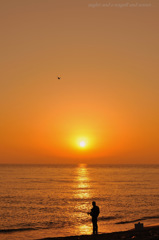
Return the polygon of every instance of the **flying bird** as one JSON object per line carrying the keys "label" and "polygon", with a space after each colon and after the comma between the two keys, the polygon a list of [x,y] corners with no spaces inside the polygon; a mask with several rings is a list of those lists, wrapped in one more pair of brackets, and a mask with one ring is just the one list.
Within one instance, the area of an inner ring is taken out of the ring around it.
{"label": "flying bird", "polygon": [[60,80],[62,78],[58,76],[57,79]]}

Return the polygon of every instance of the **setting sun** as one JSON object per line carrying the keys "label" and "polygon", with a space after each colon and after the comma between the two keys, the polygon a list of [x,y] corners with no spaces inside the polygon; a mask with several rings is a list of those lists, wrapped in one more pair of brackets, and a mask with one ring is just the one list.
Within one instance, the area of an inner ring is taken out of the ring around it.
{"label": "setting sun", "polygon": [[81,141],[80,143],[80,147],[85,147],[86,145],[85,141]]}
{"label": "setting sun", "polygon": [[80,137],[78,137],[76,141],[76,145],[78,149],[87,149],[87,151],[90,147],[90,139],[87,138],[89,137],[82,136]]}

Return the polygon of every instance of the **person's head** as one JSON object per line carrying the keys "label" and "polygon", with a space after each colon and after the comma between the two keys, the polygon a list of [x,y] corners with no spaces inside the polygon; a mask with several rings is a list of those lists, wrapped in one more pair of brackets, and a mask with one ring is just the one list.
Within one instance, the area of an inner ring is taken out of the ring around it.
{"label": "person's head", "polygon": [[92,203],[93,206],[96,206],[96,202],[94,200]]}

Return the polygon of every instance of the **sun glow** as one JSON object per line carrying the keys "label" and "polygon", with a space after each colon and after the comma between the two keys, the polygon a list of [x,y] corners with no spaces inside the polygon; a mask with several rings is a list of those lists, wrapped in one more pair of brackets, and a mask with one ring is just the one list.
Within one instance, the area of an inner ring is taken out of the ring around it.
{"label": "sun glow", "polygon": [[81,149],[88,149],[89,147],[89,141],[87,137],[79,137],[76,141],[77,147]]}
{"label": "sun glow", "polygon": [[74,155],[76,158],[76,155],[79,159],[80,157],[84,158],[88,158],[90,155],[94,154],[94,150],[97,145],[97,143],[95,147],[95,140],[93,134],[89,133],[86,132],[86,134],[74,133],[71,134],[68,142],[68,137],[66,140],[66,144],[68,144],[68,148],[70,153],[70,155]]}
{"label": "sun glow", "polygon": [[81,141],[80,143],[80,147],[85,147],[86,145],[85,141]]}

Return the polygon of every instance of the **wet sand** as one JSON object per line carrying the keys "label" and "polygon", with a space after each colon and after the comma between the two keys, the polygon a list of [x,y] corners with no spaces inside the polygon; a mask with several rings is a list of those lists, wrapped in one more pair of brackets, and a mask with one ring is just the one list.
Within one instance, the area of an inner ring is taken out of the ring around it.
{"label": "wet sand", "polygon": [[159,240],[159,226],[152,226],[150,227],[144,227],[144,229],[140,231],[137,231],[134,229],[128,231],[118,232],[109,233],[94,235],[89,235],[73,236],[67,237],[49,238],[43,238],[38,240],[92,240],[90,239],[97,240]]}

